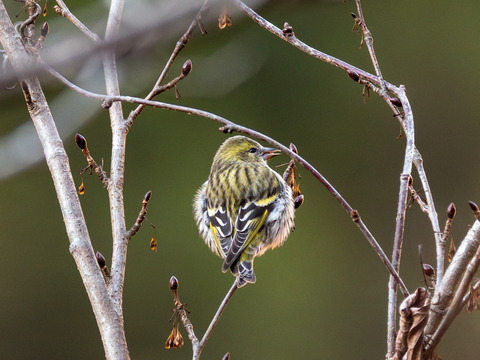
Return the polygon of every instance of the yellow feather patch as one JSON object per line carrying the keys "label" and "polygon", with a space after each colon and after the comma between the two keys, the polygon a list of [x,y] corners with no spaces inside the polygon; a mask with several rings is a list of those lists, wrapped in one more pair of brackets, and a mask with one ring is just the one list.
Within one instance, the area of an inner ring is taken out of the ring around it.
{"label": "yellow feather patch", "polygon": [[217,234],[216,228],[210,223],[209,225],[210,227],[211,232],[215,241],[215,242],[219,255],[220,253],[222,258],[226,257],[224,256],[222,248],[220,244],[220,241]]}

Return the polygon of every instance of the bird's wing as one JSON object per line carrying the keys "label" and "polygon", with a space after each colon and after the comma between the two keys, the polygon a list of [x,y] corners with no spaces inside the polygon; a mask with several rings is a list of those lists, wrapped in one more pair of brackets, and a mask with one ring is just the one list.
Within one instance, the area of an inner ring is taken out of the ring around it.
{"label": "bird's wing", "polygon": [[222,268],[223,272],[226,272],[239,257],[243,251],[251,242],[255,237],[255,236],[262,227],[270,211],[270,204],[262,206],[254,202],[248,202],[240,207],[235,223],[235,233],[232,240]]}
{"label": "bird's wing", "polygon": [[219,207],[215,209],[209,209],[208,213],[210,221],[210,228],[216,243],[217,247],[221,251],[223,255],[222,257],[225,258],[227,254],[232,242],[232,238],[233,226],[232,221],[226,209],[225,204],[224,204]]}

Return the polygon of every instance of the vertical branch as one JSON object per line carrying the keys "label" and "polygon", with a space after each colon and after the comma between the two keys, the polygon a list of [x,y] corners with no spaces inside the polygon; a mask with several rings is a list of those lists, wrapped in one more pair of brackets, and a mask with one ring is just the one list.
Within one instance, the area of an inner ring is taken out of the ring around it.
{"label": "vertical branch", "polygon": [[380,86],[383,92],[386,92],[384,80],[381,72],[378,60],[377,60],[373,45],[373,38],[369,30],[366,25],[360,0],[356,0],[356,4],[359,17],[359,26],[362,28],[363,38],[366,44],[371,57],[375,72],[379,80]]}
{"label": "vertical branch", "polygon": [[414,164],[422,184],[429,211],[428,214],[433,230],[435,239],[437,263],[436,276],[436,290],[439,288],[443,280],[445,251],[445,244],[442,238],[442,233],[439,222],[438,217],[434,203],[433,196],[429,184],[423,163],[422,157],[419,151],[415,147],[414,160]]}
{"label": "vertical branch", "polygon": [[[109,109],[112,132],[112,146],[110,183],[108,188],[112,229],[113,245],[111,273],[112,277],[111,284],[109,290],[118,312],[122,315],[123,284],[124,284],[127,248],[127,239],[124,208],[123,190],[125,161],[126,139],[126,131],[123,117],[122,104],[119,102],[114,102]],[[103,51],[103,62],[107,95],[113,96],[120,95],[117,70],[116,68],[115,47],[109,47]],[[112,41],[117,37],[122,15],[124,0],[112,0],[106,28],[105,41]]]}
{"label": "vertical branch", "polygon": [[[404,159],[404,163],[400,179],[400,185],[398,197],[396,221],[392,255],[392,264],[396,272],[399,273],[402,246],[403,242],[408,191],[408,184],[411,174],[415,147],[414,144],[414,137],[413,116],[405,92],[403,88],[397,89],[402,93],[399,97],[404,110],[403,125],[407,140]],[[397,302],[397,283],[392,275],[390,277],[388,287],[387,333],[387,357],[392,357],[395,351]],[[354,16],[356,24],[362,29],[363,37],[367,46],[380,86],[379,95],[386,99],[387,98],[386,87],[374,49],[373,44],[373,38],[369,30],[366,25],[360,0],[356,0],[357,10],[359,14],[358,19]]]}
{"label": "vertical branch", "polygon": [[120,315],[115,311],[104,280],[96,260],[75,186],[71,173],[67,156],[45,97],[37,77],[31,74],[30,70],[34,63],[27,52],[13,26],[2,1],[0,0],[0,40],[16,73],[19,74],[19,78],[26,101],[27,107],[44,150],[46,161],[51,173],[70,244],[70,251],[76,263],[90,301],[98,325],[107,359],[128,359],[129,357],[123,330],[123,322]]}
{"label": "vertical branch", "polygon": [[[406,210],[407,206],[408,184],[412,171],[415,143],[414,118],[404,87],[400,86],[392,91],[400,100],[404,111],[402,124],[406,137],[406,145],[403,168],[400,177],[400,187],[398,199],[395,231],[393,248],[392,253],[392,264],[397,272],[399,271],[404,232]],[[387,330],[387,357],[392,356],[395,352],[397,295],[397,285],[393,277],[390,277],[388,288]]]}

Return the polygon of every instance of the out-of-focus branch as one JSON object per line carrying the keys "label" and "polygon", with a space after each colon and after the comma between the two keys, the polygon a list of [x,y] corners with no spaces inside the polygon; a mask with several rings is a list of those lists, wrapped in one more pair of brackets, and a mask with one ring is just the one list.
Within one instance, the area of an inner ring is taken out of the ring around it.
{"label": "out-of-focus branch", "polygon": [[[209,6],[209,0],[205,0],[203,5],[186,31],[180,38],[177,42],[173,51],[170,57],[156,82],[153,88],[150,92],[145,98],[146,100],[150,100],[165,90],[161,85],[165,78],[173,63],[179,54],[187,44],[193,32],[199,25],[201,21],[202,16]],[[141,104],[129,114],[127,121],[129,127],[132,125],[134,120],[141,112],[145,107],[145,105]],[[191,68],[191,61],[190,63],[190,70],[187,72],[190,72]],[[189,74],[186,72],[185,76]]]}
{"label": "out-of-focus branch", "polygon": [[57,4],[54,8],[55,12],[69,20],[74,25],[84,34],[89,38],[95,43],[100,43],[100,38],[97,34],[93,32],[80,21],[68,8],[65,3],[61,0],[56,0]]}

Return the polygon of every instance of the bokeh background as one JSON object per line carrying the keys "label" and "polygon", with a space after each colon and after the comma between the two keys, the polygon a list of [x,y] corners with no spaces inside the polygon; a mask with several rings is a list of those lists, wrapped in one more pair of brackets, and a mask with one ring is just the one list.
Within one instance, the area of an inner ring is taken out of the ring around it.
{"label": "bokeh background", "polygon": [[[362,87],[354,83],[344,72],[301,53],[232,9],[233,26],[219,31],[215,20],[222,8],[213,4],[203,22],[209,34],[202,36],[197,29],[171,70],[169,80],[178,74],[185,59],[193,60],[193,72],[177,87],[182,97],[177,100],[173,91],[162,94],[160,100],[204,109],[258,130],[286,144],[295,143],[302,155],[322,172],[360,214],[388,255],[391,251],[405,138],[397,139],[401,128],[384,102],[374,95],[362,101]],[[310,174],[300,168],[301,188],[307,200],[297,213],[296,229],[284,246],[255,261],[257,283],[237,291],[203,352],[202,359],[220,359],[228,350],[234,359],[382,359],[386,350],[387,271],[339,204]],[[156,109],[146,109],[136,121],[127,139],[125,194],[127,224],[134,224],[145,191],[153,190],[147,218],[157,226],[158,252],[148,250],[152,231],[146,223],[129,244],[124,297],[125,328],[132,359],[190,359],[192,350],[184,329],[185,346],[178,350],[164,350],[164,343],[171,330],[172,296],[167,283],[173,274],[179,279],[180,300],[187,303],[197,336],[201,337],[234,278],[221,272],[221,261],[210,252],[200,239],[192,217],[191,202],[196,190],[207,177],[214,152],[227,136],[217,131],[219,125],[207,119]],[[104,355],[94,316],[70,252],[54,188],[19,89],[0,91],[0,351],[2,359],[103,359]],[[480,201],[478,136],[480,132],[478,103],[480,95],[479,1],[364,1],[363,6],[385,80],[406,86],[415,117],[416,143],[422,153],[442,225],[449,202],[458,205],[453,234],[457,247],[474,219],[466,201]],[[137,31],[133,38],[120,44],[119,68],[122,94],[145,96],[158,77],[175,44],[190,22],[199,2],[192,9],[171,1],[126,1],[122,33]],[[260,14],[278,26],[288,20],[298,38],[323,51],[373,73],[367,49],[359,49],[360,35],[352,31],[351,12],[356,12],[354,1],[272,1],[253,5]],[[79,172],[87,163],[73,142],[75,131],[86,136],[93,156],[109,170],[111,132],[107,113],[96,100],[85,99],[45,75],[43,83],[68,154],[77,185],[81,183]],[[103,92],[100,56],[80,57],[92,45],[66,20],[55,14],[49,1],[47,17],[51,29],[43,50],[44,57],[73,81],[93,91]],[[417,246],[423,244],[423,260],[434,265],[434,240],[429,220],[415,205],[407,214],[401,274],[411,292],[422,283]],[[86,194],[80,197],[94,247],[110,261],[111,239],[107,194],[96,177],[85,175]],[[480,314],[460,314],[438,349],[445,359],[478,359]],[[83,0],[67,2],[83,22],[102,35],[109,3]],[[14,21],[21,4],[9,1],[6,5]],[[272,167],[288,162],[287,156],[272,159]],[[133,108],[126,103],[125,114]]]}

